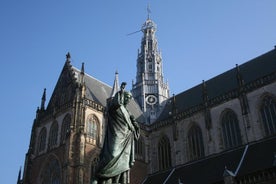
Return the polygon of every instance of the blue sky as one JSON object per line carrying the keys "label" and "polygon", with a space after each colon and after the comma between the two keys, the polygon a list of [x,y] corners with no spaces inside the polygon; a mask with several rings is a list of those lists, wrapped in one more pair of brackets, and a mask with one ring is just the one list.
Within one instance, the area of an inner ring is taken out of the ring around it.
{"label": "blue sky", "polygon": [[169,83],[171,94],[177,94],[190,88],[221,73],[273,49],[276,43],[276,0],[234,0],[230,1],[212,0],[158,0],[108,0],[84,0],[80,1],[64,0],[55,1],[51,0],[43,1],[27,0],[23,1],[7,0],[0,0],[0,51],[2,71],[0,72],[1,86],[1,132],[0,136],[1,146],[0,157],[1,161],[0,172],[0,183],[10,184],[16,182],[19,167],[24,165],[25,155],[28,149],[31,129],[36,109],[40,104],[43,89],[47,88],[47,104],[65,61],[65,54],[70,51],[73,65],[80,68],[83,61],[85,65],[85,72],[112,86],[115,71],[118,70],[120,81],[128,81],[127,89],[131,89],[131,81],[135,79],[137,51],[140,47],[142,33],[125,36],[129,33],[139,30],[147,17],[147,4],[150,3],[151,11],[151,17],[157,25],[157,35],[159,48],[162,52],[164,76]]}

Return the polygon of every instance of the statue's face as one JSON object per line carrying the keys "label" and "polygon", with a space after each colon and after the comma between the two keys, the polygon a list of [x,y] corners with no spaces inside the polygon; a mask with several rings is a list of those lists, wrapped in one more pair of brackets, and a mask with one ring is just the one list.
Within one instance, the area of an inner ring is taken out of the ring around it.
{"label": "statue's face", "polygon": [[131,98],[131,96],[129,95],[125,95],[124,98],[124,105],[126,105],[130,102]]}

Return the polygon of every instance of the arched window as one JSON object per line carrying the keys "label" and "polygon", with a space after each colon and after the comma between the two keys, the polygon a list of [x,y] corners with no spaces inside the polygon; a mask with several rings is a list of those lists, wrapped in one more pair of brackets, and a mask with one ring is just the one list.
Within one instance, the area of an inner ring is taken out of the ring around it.
{"label": "arched window", "polygon": [[262,122],[264,127],[265,135],[268,136],[276,134],[276,102],[271,97],[267,96],[263,99],[263,102],[260,111],[262,119]]}
{"label": "arched window", "polygon": [[188,151],[189,151],[188,155],[190,160],[194,160],[200,158],[204,156],[204,146],[203,142],[202,133],[200,127],[193,125],[188,132]]}
{"label": "arched window", "polygon": [[88,119],[87,120],[87,136],[92,139],[96,140],[97,143],[98,139],[97,141],[98,137],[98,120],[95,115],[89,115]]}
{"label": "arched window", "polygon": [[61,184],[61,169],[59,163],[57,159],[54,159],[48,162],[43,170],[41,178],[41,183],[44,184]]}
{"label": "arched window", "polygon": [[225,112],[224,113],[221,120],[222,129],[223,141],[225,149],[227,149],[233,147],[238,146],[242,144],[241,131],[240,133],[239,123],[236,115],[233,111],[229,110]]}
{"label": "arched window", "polygon": [[45,126],[40,132],[38,142],[38,152],[44,151],[46,146],[46,140],[47,132]]}
{"label": "arched window", "polygon": [[50,129],[49,140],[49,144],[50,148],[56,145],[57,145],[58,131],[58,125],[57,121],[54,121]]}
{"label": "arched window", "polygon": [[62,124],[61,135],[61,143],[65,141],[66,137],[69,133],[70,132],[71,116],[72,115],[68,114],[64,117]]}
{"label": "arched window", "polygon": [[136,141],[135,142],[135,157],[138,159],[144,159],[144,150],[145,148],[144,149],[145,144],[144,146],[144,141],[143,137],[141,137]]}
{"label": "arched window", "polygon": [[159,140],[158,147],[158,152],[159,168],[161,170],[163,170],[168,168],[171,167],[171,149],[169,139],[165,136],[164,136]]}

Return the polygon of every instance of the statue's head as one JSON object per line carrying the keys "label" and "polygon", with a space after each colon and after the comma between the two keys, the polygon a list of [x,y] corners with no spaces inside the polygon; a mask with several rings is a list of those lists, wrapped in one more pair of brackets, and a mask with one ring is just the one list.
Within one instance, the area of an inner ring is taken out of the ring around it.
{"label": "statue's head", "polygon": [[124,90],[126,85],[128,84],[126,82],[122,82],[121,84],[121,88],[120,86],[121,90]]}
{"label": "statue's head", "polygon": [[130,101],[132,98],[132,94],[130,92],[126,91],[124,93],[124,105],[127,105]]}

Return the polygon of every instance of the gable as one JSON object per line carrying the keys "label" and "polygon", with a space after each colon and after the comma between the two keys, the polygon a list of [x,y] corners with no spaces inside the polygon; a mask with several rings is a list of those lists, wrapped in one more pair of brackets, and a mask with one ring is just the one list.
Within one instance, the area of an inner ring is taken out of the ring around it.
{"label": "gable", "polygon": [[66,61],[63,68],[55,87],[52,95],[50,99],[46,110],[49,112],[53,111],[55,109],[53,108],[58,108],[68,103],[72,102],[75,94],[76,82],[76,78],[74,77],[74,73],[72,69],[72,67],[69,61]]}

